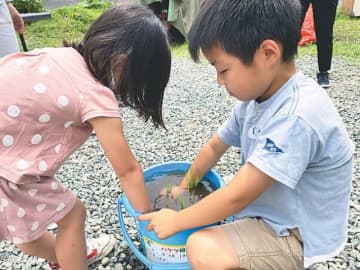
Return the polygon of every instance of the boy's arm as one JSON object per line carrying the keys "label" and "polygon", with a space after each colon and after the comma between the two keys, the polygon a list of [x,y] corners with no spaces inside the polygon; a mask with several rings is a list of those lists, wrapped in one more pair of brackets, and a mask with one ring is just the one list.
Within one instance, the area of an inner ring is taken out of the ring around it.
{"label": "boy's arm", "polygon": [[158,212],[148,213],[137,218],[140,220],[149,220],[148,229],[156,232],[159,238],[166,238],[180,231],[187,229],[214,223],[224,219],[240,211],[253,201],[272,185],[275,180],[265,174],[250,163],[246,163],[239,171],[231,182],[225,187],[215,191],[204,198],[192,206],[178,212],[168,209],[163,209]]}
{"label": "boy's arm", "polygon": [[200,179],[212,168],[213,168],[221,157],[226,151],[230,146],[226,144],[217,136],[219,135],[214,135],[201,149],[197,155],[189,170],[182,181],[178,187],[185,188],[189,187],[189,183],[198,179]]}
{"label": "boy's arm", "polygon": [[94,129],[102,147],[117,175],[121,183],[123,189],[127,197],[135,209],[140,212],[147,212],[151,210],[150,203],[146,189],[142,168],[134,156],[125,139],[123,133],[121,118],[99,117],[88,120],[88,121]]}

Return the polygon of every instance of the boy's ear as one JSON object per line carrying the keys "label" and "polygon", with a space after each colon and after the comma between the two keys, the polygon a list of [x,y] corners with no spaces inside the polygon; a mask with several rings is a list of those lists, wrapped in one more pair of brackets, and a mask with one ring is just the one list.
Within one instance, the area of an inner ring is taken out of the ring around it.
{"label": "boy's ear", "polygon": [[266,39],[261,43],[259,48],[261,51],[265,61],[267,64],[272,65],[281,59],[282,53],[282,48],[280,44],[274,40]]}

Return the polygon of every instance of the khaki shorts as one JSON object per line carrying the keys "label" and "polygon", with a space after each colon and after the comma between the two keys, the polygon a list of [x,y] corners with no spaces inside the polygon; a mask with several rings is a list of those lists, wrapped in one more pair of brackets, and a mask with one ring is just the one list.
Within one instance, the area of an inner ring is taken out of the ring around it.
{"label": "khaki shorts", "polygon": [[259,218],[246,218],[230,223],[221,226],[229,238],[237,252],[240,264],[240,268],[250,270],[294,270],[303,269],[303,247],[300,235],[297,229],[290,229],[289,231],[290,235],[281,237],[275,234],[269,225]]}

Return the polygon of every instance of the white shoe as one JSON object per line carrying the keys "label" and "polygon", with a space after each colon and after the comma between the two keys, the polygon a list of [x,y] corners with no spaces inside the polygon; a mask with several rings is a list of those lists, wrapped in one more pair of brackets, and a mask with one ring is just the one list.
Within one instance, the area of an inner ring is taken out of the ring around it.
{"label": "white shoe", "polygon": [[[110,235],[104,235],[97,238],[91,239],[87,241],[87,253],[88,265],[90,265],[100,260],[106,256],[111,252],[115,245],[116,240],[115,240],[114,236]],[[49,265],[51,270],[60,270],[60,266],[56,263],[50,263]]]}
{"label": "white shoe", "polygon": [[113,235],[104,235],[97,238],[96,238],[88,240],[87,244],[88,256],[87,255],[88,261],[88,265],[89,265],[100,260],[108,255],[113,249],[116,241]]}

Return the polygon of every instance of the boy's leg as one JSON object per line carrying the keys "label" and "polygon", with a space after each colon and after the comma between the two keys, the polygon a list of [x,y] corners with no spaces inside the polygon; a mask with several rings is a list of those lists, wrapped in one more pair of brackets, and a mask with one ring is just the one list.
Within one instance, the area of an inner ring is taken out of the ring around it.
{"label": "boy's leg", "polygon": [[247,218],[216,227],[206,229],[195,233],[190,236],[187,243],[187,253],[190,263],[194,269],[251,269],[255,270],[266,269],[280,270],[303,269],[303,252],[301,240],[297,230],[290,230],[290,236],[278,237],[267,224],[262,219],[252,218]]}
{"label": "boy's leg", "polygon": [[71,269],[78,270],[87,269],[88,264],[87,259],[85,239],[84,226],[86,214],[85,208],[81,201],[78,198],[72,210],[62,219],[57,223],[58,227],[56,238],[48,232],[38,239],[28,243],[18,245],[19,249],[27,254],[47,259],[54,262],[58,262],[63,270]]}
{"label": "boy's leg", "polygon": [[237,253],[228,236],[224,230],[219,226],[215,226],[217,227],[208,228],[194,233],[188,238],[186,246],[187,256],[190,264],[193,270],[204,269],[210,270],[233,269],[239,269],[240,263],[238,258]]}

